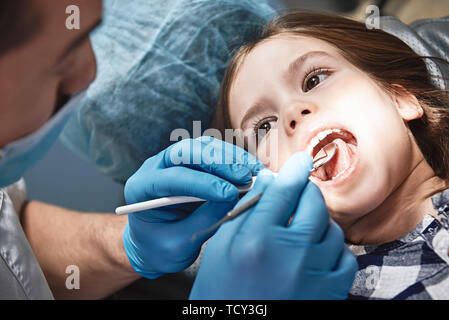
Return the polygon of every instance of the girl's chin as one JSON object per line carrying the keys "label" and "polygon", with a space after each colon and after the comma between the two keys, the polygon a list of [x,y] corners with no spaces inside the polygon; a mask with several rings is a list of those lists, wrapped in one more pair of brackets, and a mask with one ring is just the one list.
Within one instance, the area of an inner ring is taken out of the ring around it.
{"label": "girl's chin", "polygon": [[[351,225],[356,221],[362,218],[363,216],[368,215],[381,208],[383,203],[388,199],[389,194],[384,185],[376,184],[376,181],[372,183],[355,183],[355,184],[347,185],[349,189],[337,188],[326,188],[321,189],[324,199],[330,215],[340,226]],[[371,181],[367,177],[364,181]]]}

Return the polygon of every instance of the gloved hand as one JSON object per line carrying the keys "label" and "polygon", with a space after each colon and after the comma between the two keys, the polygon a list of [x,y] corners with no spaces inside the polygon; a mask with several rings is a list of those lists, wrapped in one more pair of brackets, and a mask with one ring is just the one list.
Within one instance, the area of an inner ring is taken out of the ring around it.
{"label": "gloved hand", "polygon": [[[357,270],[357,261],[345,244],[343,232],[330,218],[320,191],[314,184],[308,181],[309,171],[312,167],[311,157],[304,153],[296,153],[284,164],[275,180],[269,170],[263,170],[259,174],[254,187],[236,206],[264,190],[264,194],[257,204],[247,212],[222,225],[206,246],[198,273],[190,294],[190,299],[343,299],[347,297]],[[293,214],[291,224],[287,223]]]}
{"label": "gloved hand", "polygon": [[209,137],[201,137],[194,140],[190,139],[183,140],[169,147],[155,156],[148,159],[134,175],[126,183],[124,193],[128,204],[169,196],[191,196],[209,200],[205,203],[197,204],[181,204],[129,214],[123,238],[126,253],[134,270],[146,278],[155,278],[167,273],[178,272],[190,266],[198,256],[201,246],[215,231],[210,232],[191,240],[193,234],[208,228],[222,218],[237,203],[239,194],[235,185],[243,185],[251,182],[252,176],[264,167],[256,158],[237,146]]}

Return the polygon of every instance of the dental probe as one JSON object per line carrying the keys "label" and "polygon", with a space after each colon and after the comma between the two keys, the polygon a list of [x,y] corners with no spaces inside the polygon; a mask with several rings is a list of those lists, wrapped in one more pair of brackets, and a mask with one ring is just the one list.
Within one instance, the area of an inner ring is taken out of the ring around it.
{"label": "dental probe", "polygon": [[[123,206],[117,207],[114,212],[118,215],[122,215],[145,210],[153,209],[157,208],[176,204],[196,202],[203,202],[207,200],[201,198],[186,196],[172,196],[168,197],[164,197],[152,200],[145,201]],[[256,176],[254,176],[249,184],[242,186],[236,186],[240,194],[246,193],[251,190],[255,182]]]}
{"label": "dental probe", "polygon": [[[192,236],[191,240],[192,242],[200,235],[208,233],[213,230],[217,228],[224,223],[235,218],[249,209],[255,205],[261,198],[264,192],[260,192],[255,196],[250,199],[238,207],[228,212],[226,216],[210,227],[205,230],[196,233]],[[318,154],[314,157],[313,162],[313,167],[310,171],[311,174],[313,172],[325,164],[333,158],[337,150],[337,146],[333,141],[321,149]]]}
{"label": "dental probe", "polygon": [[[197,202],[203,202],[207,200],[201,198],[186,196],[173,196],[169,197],[164,197],[152,200],[145,201],[123,206],[117,207],[115,211],[116,215],[122,215],[145,210],[153,209],[166,206],[184,203]],[[314,165],[311,171],[312,172],[319,168],[332,158],[336,151],[337,147],[335,143],[330,143],[320,150],[320,152],[315,156],[313,161]],[[246,193],[251,190],[255,182],[256,178],[254,175],[251,183],[243,186],[236,186],[240,194]],[[330,146],[334,144],[334,147]]]}

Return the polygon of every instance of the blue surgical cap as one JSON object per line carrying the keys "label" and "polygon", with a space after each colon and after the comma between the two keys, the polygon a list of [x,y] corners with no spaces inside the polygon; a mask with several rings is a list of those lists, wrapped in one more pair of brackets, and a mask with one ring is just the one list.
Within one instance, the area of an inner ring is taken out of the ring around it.
{"label": "blue surgical cap", "polygon": [[214,115],[221,80],[234,50],[255,37],[257,33],[276,12],[263,0],[136,0],[131,1],[115,0],[105,0],[104,4],[103,23],[92,35],[91,39],[98,66],[97,78],[88,89],[86,98],[66,127],[61,139],[71,150],[93,162],[102,173],[117,181],[124,182],[148,158],[170,145],[170,133],[177,128],[184,128],[191,132],[194,119],[201,121],[203,131],[208,128]]}

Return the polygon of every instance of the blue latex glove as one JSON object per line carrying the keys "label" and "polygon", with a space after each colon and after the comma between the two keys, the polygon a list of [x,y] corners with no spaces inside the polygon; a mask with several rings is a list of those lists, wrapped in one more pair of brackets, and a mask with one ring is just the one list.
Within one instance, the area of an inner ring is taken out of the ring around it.
{"label": "blue latex glove", "polygon": [[[269,170],[264,170],[259,174],[254,187],[241,201],[245,201],[264,190],[264,194],[256,206],[234,219],[222,225],[206,246],[197,276],[190,294],[190,299],[342,299],[346,298],[352,285],[357,268],[357,261],[345,244],[343,232],[330,218],[320,191],[314,184],[308,181],[309,171],[312,167],[311,157],[304,153],[296,153],[284,164],[275,180]],[[291,223],[286,225],[293,214]]]}
{"label": "blue latex glove", "polygon": [[169,196],[192,196],[210,200],[200,205],[176,205],[129,214],[128,221],[123,238],[125,251],[134,270],[146,278],[155,278],[167,273],[178,272],[190,266],[198,256],[202,244],[212,235],[214,231],[191,240],[193,234],[208,228],[223,217],[237,203],[239,193],[235,186],[250,183],[252,178],[263,166],[256,158],[240,148],[226,142],[209,137],[201,137],[194,140],[190,139],[182,140],[147,160],[141,167],[125,184],[125,199],[128,204]]}

